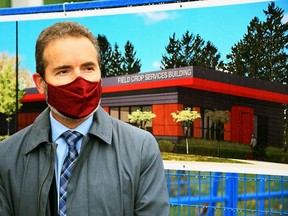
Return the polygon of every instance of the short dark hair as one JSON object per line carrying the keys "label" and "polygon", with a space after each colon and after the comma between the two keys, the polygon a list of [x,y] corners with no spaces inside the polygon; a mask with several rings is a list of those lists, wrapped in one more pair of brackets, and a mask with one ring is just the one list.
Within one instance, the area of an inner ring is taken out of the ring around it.
{"label": "short dark hair", "polygon": [[37,40],[35,49],[36,71],[38,73],[44,78],[45,76],[45,69],[47,65],[47,63],[43,57],[44,50],[50,42],[54,41],[61,38],[70,37],[77,37],[75,38],[85,37],[89,39],[91,41],[95,48],[97,53],[99,66],[100,66],[100,51],[98,43],[96,37],[91,33],[89,29],[82,25],[76,22],[66,21],[62,21],[64,22],[58,22],[48,27],[41,32]]}

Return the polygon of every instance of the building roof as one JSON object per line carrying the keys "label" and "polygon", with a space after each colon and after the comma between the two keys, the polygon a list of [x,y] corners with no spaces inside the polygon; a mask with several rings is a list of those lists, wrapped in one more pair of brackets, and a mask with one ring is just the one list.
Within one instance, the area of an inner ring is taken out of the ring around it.
{"label": "building roof", "polygon": [[[194,66],[163,70],[154,72],[133,74],[106,78],[103,79],[103,95],[105,98],[105,93],[122,92],[150,89],[155,89],[171,87],[182,87],[230,95],[278,103],[284,104],[288,104],[288,90],[287,85],[284,84],[245,77],[238,75],[212,70]],[[22,100],[22,102],[44,101],[43,95],[38,94],[35,88],[26,89],[26,94]]]}

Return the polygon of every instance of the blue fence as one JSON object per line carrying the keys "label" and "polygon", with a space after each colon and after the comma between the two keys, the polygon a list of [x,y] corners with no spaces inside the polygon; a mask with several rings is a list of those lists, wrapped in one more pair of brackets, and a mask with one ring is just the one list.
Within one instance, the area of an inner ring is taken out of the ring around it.
{"label": "blue fence", "polygon": [[235,173],[213,172],[208,172],[180,170],[166,170],[166,178],[167,182],[171,208],[170,216],[179,215],[183,216],[188,215],[197,215],[202,216],[206,215],[210,216],[219,215],[231,216],[246,215],[255,215],[259,216],[270,215],[288,215],[288,176],[281,176]]}

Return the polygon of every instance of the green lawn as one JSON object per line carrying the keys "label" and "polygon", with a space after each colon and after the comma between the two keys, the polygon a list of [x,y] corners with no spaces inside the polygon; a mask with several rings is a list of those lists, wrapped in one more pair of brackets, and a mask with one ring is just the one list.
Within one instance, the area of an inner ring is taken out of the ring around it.
{"label": "green lawn", "polygon": [[245,163],[243,162],[231,159],[206,156],[195,155],[187,154],[181,154],[173,153],[161,152],[163,161],[164,160],[168,160],[183,161],[196,161],[211,162],[215,162],[232,163]]}

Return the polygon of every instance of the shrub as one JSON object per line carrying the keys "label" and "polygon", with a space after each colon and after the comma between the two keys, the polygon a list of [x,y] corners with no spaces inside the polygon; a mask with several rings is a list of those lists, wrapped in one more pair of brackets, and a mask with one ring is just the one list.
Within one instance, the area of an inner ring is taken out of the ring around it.
{"label": "shrub", "polygon": [[[216,140],[196,139],[192,139],[189,139],[189,152],[191,152],[191,154],[217,157],[218,153],[218,144],[219,146],[219,153],[220,157],[228,158],[243,159],[247,159],[247,158],[252,152],[250,146],[248,145],[241,144],[222,141],[218,142]],[[174,151],[174,152],[181,153],[185,153],[186,151],[185,140],[183,139],[184,140],[180,140],[179,144],[175,146]]]}
{"label": "shrub", "polygon": [[[262,149],[262,153],[260,149],[257,153],[257,155],[253,156],[253,152],[250,146],[251,145],[236,143],[222,141],[218,142],[215,140],[197,139],[191,138],[188,140],[189,144],[189,153],[195,155],[208,156],[217,157],[218,145],[219,143],[219,156],[223,158],[244,159],[253,159],[267,161],[269,162],[288,163],[288,153],[281,148],[274,147],[270,146]],[[178,153],[185,154],[186,152],[186,148],[185,139],[181,139],[178,144],[175,145],[173,151],[174,153]]]}
{"label": "shrub", "polygon": [[172,141],[168,140],[159,140],[158,142],[159,148],[161,152],[173,152],[174,146],[175,145]]}
{"label": "shrub", "polygon": [[265,161],[276,162],[284,163],[288,163],[288,156],[287,152],[283,151],[283,149],[270,146],[269,145],[266,149],[266,157],[264,159]]}

